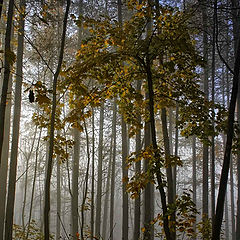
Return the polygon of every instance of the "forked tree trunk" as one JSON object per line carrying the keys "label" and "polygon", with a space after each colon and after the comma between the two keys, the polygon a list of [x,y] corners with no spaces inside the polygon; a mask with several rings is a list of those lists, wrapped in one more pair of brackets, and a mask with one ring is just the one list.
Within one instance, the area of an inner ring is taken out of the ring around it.
{"label": "forked tree trunk", "polygon": [[[150,115],[151,131],[152,143],[155,153],[154,157],[156,158],[156,161],[160,161],[160,155],[159,157],[157,142],[155,125],[154,106],[154,98],[153,85],[152,76],[151,63],[149,59],[149,56],[147,55],[145,64],[145,68],[147,75],[148,90],[149,96],[149,109]],[[168,218],[169,216],[167,212],[167,204],[165,191],[163,185],[162,173],[161,172],[160,163],[156,162],[156,173],[158,185],[158,187],[160,194],[162,206],[163,216],[163,227],[165,234],[167,240],[173,240],[170,230],[169,226],[169,222]]]}

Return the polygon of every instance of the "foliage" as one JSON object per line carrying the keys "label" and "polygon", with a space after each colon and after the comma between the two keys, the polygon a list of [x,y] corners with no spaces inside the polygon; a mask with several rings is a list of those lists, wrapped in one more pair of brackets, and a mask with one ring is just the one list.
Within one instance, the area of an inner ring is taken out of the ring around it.
{"label": "foliage", "polygon": [[[33,220],[32,220],[29,225],[24,228],[22,226],[14,224],[13,227],[13,238],[11,239],[16,240],[14,239],[19,240],[21,239],[28,240],[32,239],[37,240],[43,240],[44,238],[44,236],[40,229],[38,227],[35,221]],[[51,234],[50,239],[54,239],[54,238]],[[28,233],[28,238],[27,236]]]}
{"label": "foliage", "polygon": [[208,218],[204,216],[202,217],[202,221],[198,223],[197,227],[199,231],[201,237],[205,239],[209,239],[209,240],[211,239],[212,229],[212,224],[211,219]]}
{"label": "foliage", "polygon": [[[155,10],[149,7],[148,2],[144,1],[140,4],[135,1],[129,1],[128,5],[132,11],[132,16],[121,25],[117,21],[107,18],[94,19],[82,16],[76,21],[79,26],[83,26],[89,33],[88,37],[84,40],[76,56],[76,62],[62,74],[66,77],[62,84],[62,88],[69,90],[71,111],[69,120],[75,122],[79,117],[84,118],[83,109],[100,106],[101,102],[114,97],[118,97],[119,108],[130,128],[129,133],[132,137],[142,125],[137,120],[137,115],[141,114],[143,121],[148,121],[149,115],[147,108],[148,102],[144,96],[147,91],[146,72],[146,58],[150,59],[154,88],[154,101],[156,110],[166,107],[173,106],[178,102],[180,111],[179,125],[184,136],[196,135],[203,141],[208,142],[208,136],[215,134],[212,122],[213,117],[211,113],[212,104],[204,99],[204,95],[199,88],[196,68],[203,65],[203,61],[196,51],[188,25],[189,16],[176,9],[168,7],[160,7],[160,14],[156,14]],[[136,81],[143,81],[143,88],[140,92],[136,90]],[[222,109],[219,105],[219,112],[216,116],[216,121],[222,117]],[[151,17],[151,29],[147,28]]]}
{"label": "foliage", "polygon": [[[176,201],[175,203],[170,206],[168,206],[168,216],[169,216],[174,212],[176,213],[176,217],[175,221],[170,222],[170,228],[173,232],[176,227],[177,236],[177,240],[180,236],[184,235],[186,237],[183,239],[192,239],[197,235],[194,229],[194,226],[196,222],[196,215],[199,214],[197,210],[196,211],[196,207],[191,198],[191,193],[184,191],[182,195],[181,196],[177,196]],[[152,224],[158,223],[161,226],[163,226],[163,220],[164,216],[162,214],[158,214],[156,218],[153,220]]]}
{"label": "foliage", "polygon": [[152,146],[153,145],[151,145],[146,148],[138,153],[135,152],[131,153],[127,159],[128,166],[129,168],[133,166],[133,164],[139,161],[147,161],[148,163],[148,170],[137,173],[131,177],[128,181],[127,186],[127,191],[131,194],[131,198],[137,198],[140,193],[146,186],[149,183],[155,183],[155,176],[154,176],[157,170],[158,169],[163,167],[176,166],[182,166],[182,162],[179,157],[171,155],[172,156],[168,156],[168,159],[165,159],[165,155],[163,149],[158,149],[158,156],[161,156],[157,159],[155,158],[156,154],[154,154],[154,150]]}

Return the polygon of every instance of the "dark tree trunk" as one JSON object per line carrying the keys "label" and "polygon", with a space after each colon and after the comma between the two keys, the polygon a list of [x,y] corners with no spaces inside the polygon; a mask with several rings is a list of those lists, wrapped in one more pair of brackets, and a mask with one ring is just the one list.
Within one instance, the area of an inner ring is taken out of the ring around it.
{"label": "dark tree trunk", "polygon": [[9,61],[13,60],[11,54],[11,41],[12,23],[14,7],[14,0],[9,0],[8,13],[7,20],[7,24],[5,37],[4,58],[4,77],[3,81],[1,97],[0,110],[0,168],[1,166],[2,150],[4,134],[4,126],[6,105],[7,99],[8,85],[10,74],[11,62]]}
{"label": "dark tree trunk", "polygon": [[[17,64],[17,72],[15,100],[14,111],[13,126],[13,130],[11,150],[10,166],[9,175],[8,187],[7,204],[6,211],[5,234],[5,240],[12,239],[13,221],[14,208],[16,183],[17,165],[18,146],[19,138],[20,119],[21,109],[21,100],[22,78],[23,49],[24,41],[24,17],[25,16],[21,15],[20,22],[20,28],[18,36]],[[9,83],[8,82],[10,71],[10,65],[6,59],[5,60],[5,64],[4,78],[2,93],[2,99],[6,97],[3,96],[8,89],[4,85]],[[8,32],[11,36],[11,30],[13,10],[13,1],[9,1],[9,9],[6,35]],[[7,46],[5,50],[9,55],[10,47],[10,36],[8,37],[6,36],[5,43]],[[25,8],[25,0],[22,0],[20,4],[21,8]],[[4,112],[2,112],[2,101],[1,103],[0,115],[1,114],[5,115],[5,110],[6,104],[4,108]],[[9,57],[6,52],[5,53],[5,58]],[[0,129],[3,130],[4,126]],[[7,28],[10,27],[10,29]]]}
{"label": "dark tree trunk", "polygon": [[224,201],[225,197],[228,178],[230,163],[233,135],[233,127],[235,111],[236,104],[238,91],[239,74],[240,64],[240,44],[238,44],[238,47],[236,53],[236,58],[234,66],[234,70],[233,83],[231,98],[230,102],[228,118],[227,138],[225,151],[222,170],[221,174],[220,183],[217,202],[216,212],[213,231],[212,236],[212,240],[218,240],[220,239],[220,235],[223,216],[224,205]]}

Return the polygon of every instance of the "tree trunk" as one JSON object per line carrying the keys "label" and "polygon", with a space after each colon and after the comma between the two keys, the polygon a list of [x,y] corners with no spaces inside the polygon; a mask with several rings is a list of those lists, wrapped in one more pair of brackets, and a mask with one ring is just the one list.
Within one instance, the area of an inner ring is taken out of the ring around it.
{"label": "tree trunk", "polygon": [[[212,142],[211,149],[211,212],[212,222],[214,222],[215,208],[215,139],[214,134],[211,138]],[[216,23],[217,11],[217,1],[215,0],[214,3],[214,12],[213,21],[214,19],[213,26],[213,31],[212,36],[213,34],[212,41],[212,65],[211,67],[212,71],[211,73],[212,87],[211,96],[213,105],[215,102],[215,97],[214,99],[215,93],[215,44],[216,40],[215,39],[216,31],[216,27],[217,21]],[[212,124],[214,128],[214,122],[215,114],[214,105],[212,108]]]}
{"label": "tree trunk", "polygon": [[94,175],[95,171],[94,167],[95,158],[94,153],[95,155],[95,129],[94,118],[95,114],[94,113],[94,109],[92,109],[92,173],[91,190],[91,218],[90,222],[91,226],[91,240],[93,240],[94,230],[94,188],[95,190],[94,185],[95,177]]}
{"label": "tree trunk", "polygon": [[10,99],[6,108],[5,125],[4,124],[5,129],[4,140],[3,139],[2,163],[0,169],[0,220],[0,240],[3,240],[4,234],[4,227],[5,213],[6,201],[7,177],[8,169],[9,151],[9,147],[10,127],[11,113],[12,99],[11,101],[12,95],[12,80],[10,80],[8,89],[9,93],[7,98]]}
{"label": "tree trunk", "polygon": [[[4,132],[3,146],[2,157],[2,161],[0,169],[0,220],[0,240],[3,240],[4,236],[4,229],[5,213],[6,203],[7,183],[8,171],[9,151],[9,144],[10,132],[10,128],[11,122],[10,124],[11,117],[12,97],[12,75],[10,75],[10,80],[8,84],[8,93],[7,100],[8,98],[8,103],[6,107],[6,111],[4,127],[5,127]],[[2,80],[1,78],[1,86],[2,84],[3,78]],[[4,43],[4,37],[2,42]]]}
{"label": "tree trunk", "polygon": [[56,165],[57,163],[57,208],[56,225],[56,240],[62,239],[61,238],[60,221],[61,215],[61,171],[60,164],[60,160],[57,156]]}
{"label": "tree trunk", "polygon": [[[204,77],[203,75],[204,81],[203,79],[204,91],[205,99],[208,100],[209,91],[208,90],[208,42],[207,29],[208,31],[207,24],[207,1],[205,0],[200,0],[202,17],[203,35],[203,56],[205,63],[206,61],[206,65],[204,68]],[[203,221],[207,221],[208,215],[208,207],[209,209],[208,202],[208,197],[209,191],[208,180],[209,168],[208,170],[209,152],[208,145],[204,144],[203,145],[203,175],[202,182],[203,180],[202,199],[202,215]],[[203,238],[207,238],[209,233],[204,231],[203,234]]]}
{"label": "tree trunk", "polygon": [[105,192],[105,197],[104,206],[103,217],[102,234],[103,239],[106,239],[107,224],[108,220],[109,201],[110,184],[111,168],[112,151],[113,143],[113,137],[112,135],[111,140],[110,153],[108,165],[107,176]]}
{"label": "tree trunk", "polygon": [[[239,40],[239,33],[240,29],[239,18],[239,1],[235,0],[231,0],[232,14],[233,27],[234,45],[234,49],[235,57],[236,59],[237,44]],[[237,211],[236,216],[237,214],[236,221],[236,233],[233,233],[233,240],[238,239],[240,239],[240,151],[238,151],[237,156],[237,179],[238,183],[237,192]],[[240,94],[238,90],[237,105],[237,119],[239,126],[240,124]]]}
{"label": "tree trunk", "polygon": [[[168,138],[167,122],[166,109],[162,107],[161,112],[162,130],[163,134],[164,146],[166,162],[168,162],[171,154],[170,150],[169,137]],[[168,204],[174,204],[175,199],[174,198],[174,188],[172,171],[172,167],[170,166],[166,168],[167,176],[167,180],[168,186],[167,184],[168,194]],[[172,213],[170,219],[171,223],[175,221],[175,213]],[[176,234],[175,230],[171,232],[172,239],[174,239],[176,238]],[[175,228],[173,224],[173,229]]]}
{"label": "tree trunk", "polygon": [[[14,212],[15,192],[16,184],[17,162],[18,151],[19,131],[20,124],[21,104],[22,77],[23,56],[24,36],[24,17],[22,14],[20,17],[20,23],[19,21],[20,27],[18,37],[17,62],[16,81],[15,102],[14,106],[13,129],[11,151],[10,166],[8,186],[7,204],[6,211],[5,234],[5,240],[11,239],[12,237],[13,216]],[[6,35],[8,32],[11,36],[11,29],[13,10],[13,1],[9,1],[9,11]],[[7,60],[5,60],[6,64],[4,74],[4,82],[8,83],[9,76],[10,72],[10,65]],[[5,41],[6,46],[7,46],[5,50],[10,51],[10,35],[8,38],[7,35]],[[5,97],[3,96],[6,89],[6,94],[8,89],[9,88],[4,89],[4,84],[3,82],[2,97],[1,101]],[[25,0],[20,1],[20,6],[25,10]],[[1,106],[0,114],[5,115],[5,104],[4,110],[2,113],[2,104]],[[5,72],[7,76],[5,78]],[[6,98],[5,103],[6,105]]]}
{"label": "tree trunk", "polygon": [[[139,196],[135,199],[134,206],[134,231],[133,240],[139,240],[140,234],[140,228],[141,210],[141,197],[139,193]],[[136,135],[136,154],[138,155],[140,152],[142,147],[141,146],[141,129],[139,129]],[[136,174],[140,173],[141,169],[141,161],[137,161],[135,165],[135,174]],[[141,89],[142,81],[137,81],[137,91],[141,93]],[[141,123],[141,117],[139,113],[138,118],[138,122]]]}
{"label": "tree trunk", "polygon": [[84,127],[86,135],[87,151],[87,166],[85,178],[85,181],[83,189],[83,198],[81,206],[81,236],[81,240],[83,240],[85,239],[84,234],[85,215],[85,205],[87,197],[88,189],[89,170],[90,162],[90,154],[89,139],[86,124],[85,119],[84,122]]}
{"label": "tree trunk", "polygon": [[[30,203],[29,215],[28,220],[27,228],[26,239],[28,239],[28,235],[29,235],[30,228],[29,228],[32,216],[32,211],[34,198],[35,188],[36,179],[37,175],[38,161],[38,151],[40,143],[41,137],[42,129],[41,129],[39,134],[38,141],[36,148],[37,149],[35,155],[35,162],[34,173],[32,187]],[[36,125],[36,129],[37,131],[37,127]],[[40,196],[40,200],[41,202],[41,198]],[[41,215],[41,210],[40,213]]]}
{"label": "tree trunk", "polygon": [[[196,136],[193,136],[192,139],[192,177],[193,181],[192,179],[193,185],[193,201],[196,206],[197,206],[197,183],[196,172],[197,168],[196,163],[197,162],[196,159]],[[196,224],[194,224],[194,232],[196,232]],[[192,238],[195,239],[196,239],[196,237]]]}
{"label": "tree trunk", "polygon": [[123,181],[122,190],[122,215],[122,240],[128,240],[128,195],[126,190],[126,186],[127,182],[126,180],[128,177],[128,171],[126,161],[128,155],[127,146],[127,129],[126,124],[122,115],[121,125],[122,129],[122,177]]}
{"label": "tree trunk", "polygon": [[55,116],[57,101],[56,97],[57,97],[56,91],[57,89],[57,82],[61,67],[63,59],[63,57],[65,41],[67,22],[68,14],[70,6],[71,1],[67,0],[67,3],[66,10],[63,22],[63,31],[61,41],[60,51],[57,68],[55,74],[54,73],[53,86],[53,96],[52,105],[51,116],[50,131],[49,150],[47,166],[47,172],[45,182],[45,191],[44,218],[44,238],[45,240],[49,240],[50,235],[49,228],[49,222],[50,200],[50,185],[52,172],[53,162],[53,156],[54,138],[55,120]]}
{"label": "tree trunk", "polygon": [[[175,127],[175,151],[174,155],[177,156],[178,156],[178,143],[179,135],[178,124],[179,108],[178,103],[176,106],[176,110]],[[174,166],[173,169],[173,185],[174,189],[173,192],[174,190],[173,196],[174,194],[174,199],[176,198],[177,188],[177,166]]]}
{"label": "tree trunk", "polygon": [[72,189],[71,194],[72,192],[71,199],[71,223],[72,221],[71,227],[72,227],[71,231],[72,237],[73,239],[77,239],[77,233],[79,232],[78,219],[78,188],[79,168],[79,159],[80,137],[80,133],[78,129],[74,129],[74,150],[73,157],[72,176]]}
{"label": "tree trunk", "polygon": [[[150,114],[151,132],[152,142],[153,148],[155,152],[155,158],[160,161],[160,157],[158,151],[157,141],[156,136],[155,122],[154,109],[154,98],[153,85],[152,78],[151,63],[149,59],[149,58],[148,54],[146,58],[145,68],[147,75],[148,90],[149,98],[149,110]],[[156,172],[158,184],[158,188],[160,193],[161,200],[163,213],[163,226],[165,234],[167,240],[173,240],[169,227],[167,208],[166,196],[165,191],[163,187],[163,182],[161,170],[160,166],[161,164],[157,162],[156,165],[157,165]]]}
{"label": "tree trunk", "polygon": [[229,239],[229,222],[228,207],[228,196],[226,193],[225,200],[225,235],[226,239]]}
{"label": "tree trunk", "polygon": [[99,136],[98,155],[98,170],[97,187],[96,206],[96,211],[95,230],[95,236],[98,238],[100,238],[101,234],[100,235],[101,223],[101,213],[102,195],[102,170],[103,152],[103,134],[104,116],[104,104],[102,103],[100,110],[100,123]]}
{"label": "tree trunk", "polygon": [[114,232],[114,211],[115,193],[115,173],[116,155],[116,125],[117,107],[117,102],[116,98],[114,98],[113,109],[112,129],[113,145],[112,165],[111,181],[111,185],[110,204],[110,240],[113,240]]}
{"label": "tree trunk", "polygon": [[235,111],[236,104],[238,91],[239,74],[240,62],[240,44],[238,44],[238,46],[236,54],[236,58],[234,66],[234,70],[233,83],[231,98],[230,103],[228,116],[227,135],[227,139],[222,169],[219,189],[217,203],[215,219],[214,226],[214,230],[212,235],[212,239],[215,240],[219,240],[220,238],[220,234],[222,222],[223,215],[224,201],[225,196],[229,170],[233,136],[233,127]]}
{"label": "tree trunk", "polygon": [[8,10],[7,23],[5,38],[4,57],[4,77],[3,81],[1,97],[0,110],[0,166],[1,168],[2,151],[3,147],[4,131],[5,115],[7,99],[8,86],[9,84],[10,71],[12,63],[11,61],[13,60],[12,58],[11,43],[12,23],[14,7],[14,0],[9,0]]}
{"label": "tree trunk", "polygon": [[237,238],[236,239],[235,223],[235,208],[234,199],[235,201],[234,196],[234,188],[233,171],[233,164],[232,157],[231,155],[230,166],[230,181],[231,197],[231,214],[232,230],[232,240],[236,240]]}

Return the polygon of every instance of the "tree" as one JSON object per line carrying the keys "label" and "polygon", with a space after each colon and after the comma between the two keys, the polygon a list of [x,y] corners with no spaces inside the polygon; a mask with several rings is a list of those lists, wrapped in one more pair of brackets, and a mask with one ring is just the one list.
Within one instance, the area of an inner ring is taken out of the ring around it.
{"label": "tree", "polygon": [[8,11],[7,22],[5,38],[4,55],[4,77],[3,81],[1,98],[0,109],[0,129],[1,127],[0,134],[0,168],[1,166],[2,150],[3,146],[4,130],[5,112],[6,108],[7,96],[10,72],[11,65],[13,64],[15,56],[13,52],[11,50],[11,41],[12,27],[12,23],[14,7],[14,0],[9,0]]}
{"label": "tree", "polygon": [[100,231],[101,227],[101,220],[102,194],[102,171],[103,153],[103,134],[104,116],[104,103],[102,103],[100,110],[100,118],[99,133],[99,137],[98,156],[98,172],[97,185],[96,204],[96,210],[95,229],[95,235],[98,239],[101,235]]}
{"label": "tree", "polygon": [[56,70],[54,74],[53,85],[53,97],[52,101],[51,118],[50,128],[49,135],[50,133],[49,142],[49,150],[47,166],[47,171],[45,183],[45,195],[44,216],[44,238],[45,240],[49,240],[50,235],[49,230],[49,222],[50,200],[50,184],[52,172],[53,162],[54,133],[55,125],[55,116],[57,100],[57,93],[56,95],[57,87],[57,82],[61,68],[62,63],[63,59],[64,49],[65,39],[66,35],[67,21],[70,5],[70,0],[67,0],[66,12],[65,13],[63,23],[63,30],[61,39],[61,43],[59,55],[58,64]]}
{"label": "tree", "polygon": [[[154,114],[153,112],[175,103],[170,100],[182,97],[178,108],[181,108],[181,118],[190,102],[196,114],[199,114],[198,106],[204,103],[201,92],[196,82],[192,80],[197,77],[194,71],[196,66],[202,63],[201,59],[195,52],[187,26],[186,21],[179,21],[182,16],[180,12],[175,12],[169,8],[161,7],[159,16],[160,20],[157,20],[156,13],[149,7],[149,3],[144,1],[143,4],[137,5],[130,3],[130,7],[137,9],[135,14],[121,26],[115,22],[114,24],[110,23],[108,19],[96,20],[88,18],[82,18],[78,21],[89,30],[90,37],[83,42],[79,51],[78,51],[76,63],[66,72],[66,84],[70,85],[72,90],[81,98],[77,100],[85,110],[90,106],[98,106],[101,102],[114,97],[119,97],[119,106],[120,112],[124,114],[124,119],[130,126],[130,135],[134,135],[139,126],[135,118],[137,110],[139,109],[144,120],[151,118],[151,132],[153,144],[140,155],[151,161],[147,174],[141,176],[146,177],[142,189],[150,182],[155,182],[155,175],[161,197],[163,213],[161,219],[164,223],[164,228],[167,239],[172,239],[168,217],[169,217],[169,209],[174,206],[167,204],[163,179],[162,169],[166,166],[168,167],[179,162],[178,158],[172,157],[161,151],[157,144]],[[149,101],[145,101],[142,93],[137,93],[132,85],[132,79],[137,80],[144,79],[144,91],[149,93]],[[147,38],[142,38],[143,30],[149,20],[149,14],[151,12],[154,24],[152,32]],[[99,88],[90,89],[83,83],[86,78],[92,78],[100,84]],[[129,182],[130,190],[132,185],[134,194],[140,190],[134,190],[134,183]],[[143,112],[143,106],[148,106],[149,103],[150,112],[146,111]],[[203,111],[204,117],[200,119],[209,119],[208,114]],[[175,25],[175,32],[173,33],[170,26]],[[195,115],[194,121],[197,121],[196,126],[200,125]],[[164,18],[165,14],[169,16]]]}
{"label": "tree", "polygon": [[[13,126],[13,130],[11,150],[10,167],[9,174],[7,202],[6,211],[5,234],[5,239],[11,239],[12,237],[13,214],[14,208],[15,197],[16,179],[17,164],[18,152],[19,130],[20,125],[21,103],[22,80],[23,74],[22,70],[23,66],[23,58],[24,36],[24,26],[25,0],[20,1],[20,7],[23,11],[23,14],[20,15],[18,39],[17,60],[17,70],[15,98],[14,111]],[[5,70],[8,76],[10,72],[10,65],[8,62],[6,66],[9,69]],[[9,1],[9,10],[10,12],[10,4],[14,5]],[[5,78],[6,83],[8,81],[8,77]],[[7,46],[7,51],[11,50]],[[5,111],[1,113],[5,116]],[[6,39],[10,43],[10,37],[8,40]],[[10,18],[12,18],[12,12]],[[10,20],[9,24],[12,24]],[[10,35],[11,33],[11,27],[10,29]],[[3,90],[4,92],[4,87]]]}
{"label": "tree", "polygon": [[212,237],[213,240],[217,240],[220,239],[220,234],[223,216],[224,205],[224,201],[225,197],[228,178],[229,169],[230,165],[230,159],[232,146],[233,134],[234,129],[233,129],[235,110],[237,98],[238,90],[239,75],[240,65],[240,44],[238,44],[234,66],[233,84],[230,103],[228,116],[227,131],[227,138],[224,156],[223,163],[223,167],[222,167],[220,183],[218,195],[217,202],[216,212]]}

